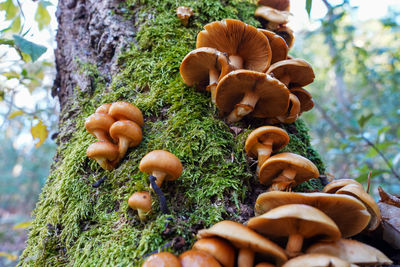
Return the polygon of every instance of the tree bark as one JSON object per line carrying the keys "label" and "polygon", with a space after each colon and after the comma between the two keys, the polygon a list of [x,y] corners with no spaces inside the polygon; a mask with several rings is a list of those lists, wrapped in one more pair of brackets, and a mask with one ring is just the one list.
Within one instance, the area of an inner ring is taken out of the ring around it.
{"label": "tree bark", "polygon": [[[139,266],[148,253],[163,248],[178,254],[191,247],[197,231],[225,219],[245,222],[249,217],[254,216],[253,208],[257,195],[266,190],[266,186],[260,185],[255,174],[257,164],[246,156],[243,148],[245,139],[252,129],[264,125],[263,120],[247,119],[234,125],[226,124],[211,103],[210,96],[185,85],[179,75],[180,62],[187,53],[195,48],[196,35],[206,23],[225,18],[237,18],[256,26],[261,26],[253,17],[255,5],[247,1],[217,1],[211,0],[186,2],[196,11],[187,28],[183,26],[175,14],[177,4],[175,0],[141,1],[130,0],[125,2],[113,1],[76,0],[70,2],[60,1],[57,13],[59,24],[57,39],[56,61],[58,73],[52,93],[59,98],[61,106],[57,154],[49,177],[36,208],[27,247],[21,257],[20,265],[33,266]],[[129,149],[121,163],[114,171],[104,171],[94,162],[86,157],[86,148],[96,140],[84,129],[84,121],[99,105],[119,100],[128,101],[138,106],[144,114],[143,142],[137,147]],[[127,202],[130,195],[137,191],[148,191],[148,176],[138,171],[138,163],[144,155],[154,149],[165,149],[175,154],[182,162],[184,170],[179,180],[163,183],[162,189],[167,199],[170,214],[162,215],[157,197],[153,194],[153,210],[145,223],[141,222],[137,214],[129,208]],[[305,156],[316,163],[322,175],[324,167],[319,155],[311,146],[306,126],[300,119],[297,123],[281,126],[289,132],[291,140],[285,150]],[[319,180],[315,180],[302,186],[310,189],[320,185]],[[104,183],[95,183],[105,177]]]}

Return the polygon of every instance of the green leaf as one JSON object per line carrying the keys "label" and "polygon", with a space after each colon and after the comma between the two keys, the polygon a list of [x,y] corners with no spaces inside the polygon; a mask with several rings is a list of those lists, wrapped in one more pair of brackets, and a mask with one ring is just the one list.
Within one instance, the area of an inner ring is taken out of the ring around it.
{"label": "green leaf", "polygon": [[19,9],[16,5],[15,6],[12,0],[8,0],[0,4],[0,10],[2,10],[6,12],[6,16],[5,18],[6,20],[10,20],[14,18],[16,16]]}
{"label": "green leaf", "polygon": [[37,60],[42,54],[46,52],[47,48],[41,45],[39,45],[29,41],[18,35],[13,35],[16,47],[22,52],[28,54],[31,58],[33,62]]}
{"label": "green leaf", "polygon": [[391,126],[384,126],[386,127],[381,127],[383,128],[379,129],[377,135],[378,133],[378,137],[379,136],[391,129]]}
{"label": "green leaf", "polygon": [[43,2],[39,2],[38,7],[35,14],[35,21],[39,23],[38,24],[39,30],[41,30],[46,26],[47,26],[50,24],[51,18],[47,10],[42,3]]}
{"label": "green leaf", "polygon": [[17,16],[13,21],[10,28],[13,33],[15,33],[19,32],[19,31],[21,27],[21,20],[20,16]]}
{"label": "green leaf", "polygon": [[400,136],[400,127],[397,129],[397,134],[399,138]]}
{"label": "green leaf", "polygon": [[10,39],[8,39],[0,38],[0,45],[5,45],[14,46],[14,41]]}
{"label": "green leaf", "polygon": [[[368,179],[369,171],[363,173],[355,179],[360,183],[368,181]],[[386,170],[372,170],[371,173],[371,179],[375,177],[384,173],[390,173],[390,171]]]}
{"label": "green leaf", "polygon": [[20,110],[16,111],[15,111],[11,113],[8,117],[8,119],[12,119],[16,117],[24,114],[24,112]]}
{"label": "green leaf", "polygon": [[348,140],[351,141],[358,141],[362,139],[360,136],[352,135],[348,137]]}
{"label": "green leaf", "polygon": [[39,139],[37,143],[35,145],[36,148],[40,147],[46,139],[48,135],[48,131],[46,125],[45,126],[41,120],[40,119],[39,123],[32,127],[31,128],[31,134],[34,139]]}
{"label": "green leaf", "polygon": [[19,79],[20,79],[20,74],[14,71],[10,71],[12,72],[5,72],[0,74],[5,77],[9,80],[14,78]]}
{"label": "green leaf", "polygon": [[15,225],[13,227],[14,230],[19,229],[25,229],[31,226],[32,222],[30,221],[25,221],[27,222],[23,222]]}
{"label": "green leaf", "polygon": [[373,114],[371,113],[367,115],[363,115],[357,120],[359,121],[357,121],[360,127],[363,128],[368,121],[373,117]]}
{"label": "green leaf", "polygon": [[312,0],[306,0],[306,10],[309,17],[310,17],[311,10],[312,6]]}

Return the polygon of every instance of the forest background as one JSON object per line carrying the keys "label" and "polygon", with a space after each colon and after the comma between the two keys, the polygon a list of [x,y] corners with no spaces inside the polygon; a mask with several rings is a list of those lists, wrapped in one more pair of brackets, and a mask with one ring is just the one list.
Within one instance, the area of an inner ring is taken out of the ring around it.
{"label": "forest background", "polygon": [[[379,185],[392,194],[400,193],[400,91],[398,87],[400,83],[400,5],[392,0],[380,1],[379,6],[372,6],[371,1],[297,0],[292,2],[292,16],[290,25],[295,29],[296,42],[290,53],[294,57],[304,58],[313,66],[317,80],[306,88],[312,93],[315,103],[314,109],[301,115],[309,127],[313,145],[323,157],[330,175],[337,178],[353,178],[364,183],[371,177],[371,191],[375,196]],[[34,207],[41,189],[45,182],[56,147],[53,141],[57,134],[57,124],[58,102],[51,95],[52,82],[56,73],[53,54],[56,23],[55,14],[57,2],[44,0],[34,1],[0,0],[0,191],[0,266],[14,266],[23,249],[31,212]]]}

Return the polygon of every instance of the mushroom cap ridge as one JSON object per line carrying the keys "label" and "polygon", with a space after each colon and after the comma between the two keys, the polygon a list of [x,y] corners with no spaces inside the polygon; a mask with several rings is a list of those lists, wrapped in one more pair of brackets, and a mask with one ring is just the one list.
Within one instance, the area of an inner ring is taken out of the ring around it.
{"label": "mushroom cap ridge", "polygon": [[353,197],[347,195],[320,193],[299,193],[291,192],[271,191],[259,195],[256,201],[255,208],[255,213],[259,215],[264,213],[276,207],[288,204],[304,204],[312,206],[322,211],[330,217],[338,226],[344,238],[359,234],[368,224],[370,219],[370,215],[364,205],[360,201]]}
{"label": "mushroom cap ridge", "polygon": [[140,162],[139,167],[140,171],[150,174],[154,171],[158,171],[166,173],[165,180],[174,180],[178,178],[181,174],[183,169],[182,165],[179,159],[173,154],[167,151],[163,150],[155,150],[148,153],[144,156]]}

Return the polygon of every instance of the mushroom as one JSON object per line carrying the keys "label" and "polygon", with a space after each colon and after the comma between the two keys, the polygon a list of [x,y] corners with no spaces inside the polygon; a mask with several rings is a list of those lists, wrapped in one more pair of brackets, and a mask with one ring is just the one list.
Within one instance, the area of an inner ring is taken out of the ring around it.
{"label": "mushroom", "polygon": [[334,192],[337,194],[342,194],[349,195],[356,198],[362,202],[366,207],[371,216],[371,219],[368,226],[368,230],[372,231],[376,229],[379,225],[381,221],[381,216],[379,208],[377,204],[373,198],[367,193],[365,191],[361,184],[348,184]]}
{"label": "mushroom", "polygon": [[341,239],[334,242],[319,242],[312,245],[307,249],[306,253],[318,253],[330,255],[338,257],[351,263],[364,266],[377,265],[389,265],[393,263],[387,256],[377,249],[373,247],[355,240]]}
{"label": "mushroom", "polygon": [[266,6],[261,6],[256,9],[254,16],[263,19],[262,23],[264,28],[275,31],[276,30],[283,25],[287,23],[288,23],[289,19],[290,12],[286,11],[282,11]]}
{"label": "mushroom", "polygon": [[257,29],[262,33],[268,38],[270,45],[272,54],[271,63],[272,64],[282,60],[286,60],[287,58],[289,48],[288,47],[285,41],[282,37],[275,33],[271,31],[263,29]]}
{"label": "mushroom", "polygon": [[222,114],[229,114],[227,118],[228,122],[234,122],[238,121],[243,117],[252,112],[252,116],[261,118],[278,116],[286,113],[289,103],[289,91],[284,84],[264,73],[248,70],[236,70],[228,74],[218,83],[216,95],[216,103]]}
{"label": "mushroom", "polygon": [[271,57],[271,49],[267,37],[252,26],[246,24],[241,21],[232,19],[227,19],[210,23],[204,26],[204,30],[197,35],[196,48],[205,47],[211,47],[228,54],[231,65],[236,69],[246,69],[264,72],[267,70],[270,65]]}
{"label": "mushroom", "polygon": [[275,29],[275,33],[276,33],[284,39],[289,49],[293,46],[295,37],[294,38],[293,30],[286,26],[283,26],[276,30]]}
{"label": "mushroom", "polygon": [[160,252],[152,255],[147,258],[143,264],[142,267],[180,267],[182,266],[179,260],[176,256],[169,252]]}
{"label": "mushroom", "polygon": [[212,267],[221,267],[221,266],[215,258],[211,255],[203,251],[193,250],[188,250],[180,255],[179,257],[180,261],[182,267],[205,267],[203,266]]}
{"label": "mushroom", "polygon": [[288,241],[286,247],[286,252],[289,257],[294,257],[300,254],[303,246],[303,240],[308,238],[317,237],[325,241],[335,241],[340,239],[341,235],[340,231],[334,221],[321,211],[311,206],[300,204],[288,204],[273,209],[259,216],[251,218],[248,222],[248,227],[268,237],[284,237],[288,236]]}
{"label": "mushroom", "polygon": [[277,119],[282,123],[292,123],[296,121],[299,116],[301,112],[301,104],[298,98],[294,94],[290,93],[289,96],[289,102],[290,102],[288,110],[286,114],[281,116],[277,116]]}
{"label": "mushroom", "polygon": [[285,152],[285,153],[276,154],[265,161],[261,167],[258,176],[260,183],[267,185],[272,184],[271,190],[285,190],[290,188],[310,179],[319,177],[319,172],[316,166],[309,160],[299,155]]}
{"label": "mushroom", "polygon": [[103,169],[107,170],[111,170],[115,167],[112,163],[118,156],[118,147],[115,145],[109,142],[103,141],[98,141],[98,142],[91,144],[88,148],[86,152],[86,153],[88,157],[97,161]]}
{"label": "mushroom", "polygon": [[193,16],[193,9],[189,7],[183,6],[179,6],[176,10],[177,17],[181,20],[182,24],[186,27],[188,24],[190,17]]}
{"label": "mushroom", "polygon": [[128,120],[132,121],[136,123],[140,126],[142,127],[144,124],[143,116],[141,111],[135,106],[127,102],[121,101],[119,101],[112,104],[109,109],[109,114],[117,120]]}
{"label": "mushroom", "polygon": [[270,210],[283,205],[290,204],[305,204],[319,209],[331,218],[339,228],[343,237],[348,237],[353,236],[361,232],[368,224],[370,219],[370,215],[364,205],[358,200],[350,196],[337,194],[317,193],[297,193],[291,192],[271,191],[259,195],[256,201],[255,208],[255,214],[260,215]]}
{"label": "mushroom", "polygon": [[151,196],[149,192],[136,192],[130,196],[128,202],[129,207],[133,209],[138,211],[138,215],[141,221],[145,221],[146,217],[147,214],[151,211],[152,205],[152,200]]}
{"label": "mushroom", "polygon": [[203,251],[211,255],[218,260],[220,264],[224,267],[233,267],[235,262],[235,251],[233,247],[229,243],[222,239],[215,237],[211,237],[209,238],[204,238],[199,240],[195,242],[192,248],[194,250],[198,250]]}
{"label": "mushroom", "polygon": [[356,180],[350,179],[336,179],[338,180],[334,180],[329,183],[323,188],[323,192],[333,194],[341,188],[343,187],[351,184],[356,185],[362,187],[362,185],[358,182]]}
{"label": "mushroom", "polygon": [[213,103],[215,103],[215,96],[216,88],[218,81],[228,73],[233,70],[233,67],[228,63],[228,59],[226,55],[213,48],[206,47],[202,47],[194,50],[187,54],[183,60],[180,67],[180,73],[184,81],[187,85],[191,86],[198,83],[201,87],[205,87],[207,91],[211,92],[211,98]]}
{"label": "mushroom", "polygon": [[91,115],[85,120],[85,126],[86,130],[94,136],[100,141],[110,141],[110,137],[108,133],[109,130],[111,126],[115,121],[110,115],[101,113],[95,113]]}
{"label": "mushroom", "polygon": [[281,11],[289,11],[290,7],[290,1],[288,0],[258,0],[257,3],[259,5],[267,6]]}
{"label": "mushroom", "polygon": [[296,87],[298,88],[291,88],[290,91],[293,94],[297,97],[300,102],[300,113],[311,110],[314,106],[314,101],[313,103],[312,95],[306,90],[300,87]]}
{"label": "mushroom", "polygon": [[116,122],[111,126],[110,131],[110,135],[114,141],[118,143],[119,150],[119,154],[118,161],[123,158],[126,152],[129,147],[135,147],[139,145],[142,139],[142,131],[140,127],[137,123],[127,120],[121,120]]}
{"label": "mushroom", "polygon": [[109,110],[109,109],[111,106],[111,104],[110,103],[106,103],[102,105],[96,109],[95,113],[101,113],[108,114]]}
{"label": "mushroom", "polygon": [[258,158],[257,174],[262,164],[269,158],[272,152],[278,151],[284,147],[289,143],[289,137],[286,131],[278,127],[272,126],[263,126],[256,129],[250,133],[246,140],[245,146],[245,150],[247,155],[253,158]]}
{"label": "mushroom", "polygon": [[337,257],[329,255],[323,254],[305,254],[292,259],[285,263],[282,267],[297,267],[301,266],[314,267],[352,267],[355,265],[352,265],[348,262]]}
{"label": "mushroom", "polygon": [[253,266],[254,256],[256,252],[273,259],[279,265],[287,260],[287,258],[282,248],[249,228],[236,222],[226,220],[217,223],[208,229],[200,230],[197,235],[198,238],[221,237],[231,242],[235,247],[239,249],[237,264],[238,267],[248,267]]}
{"label": "mushroom", "polygon": [[284,60],[277,62],[270,66],[267,72],[269,74],[280,81],[286,85],[289,89],[293,87],[301,87],[312,83],[315,77],[312,67],[309,63],[302,59],[290,59],[288,60]]}

